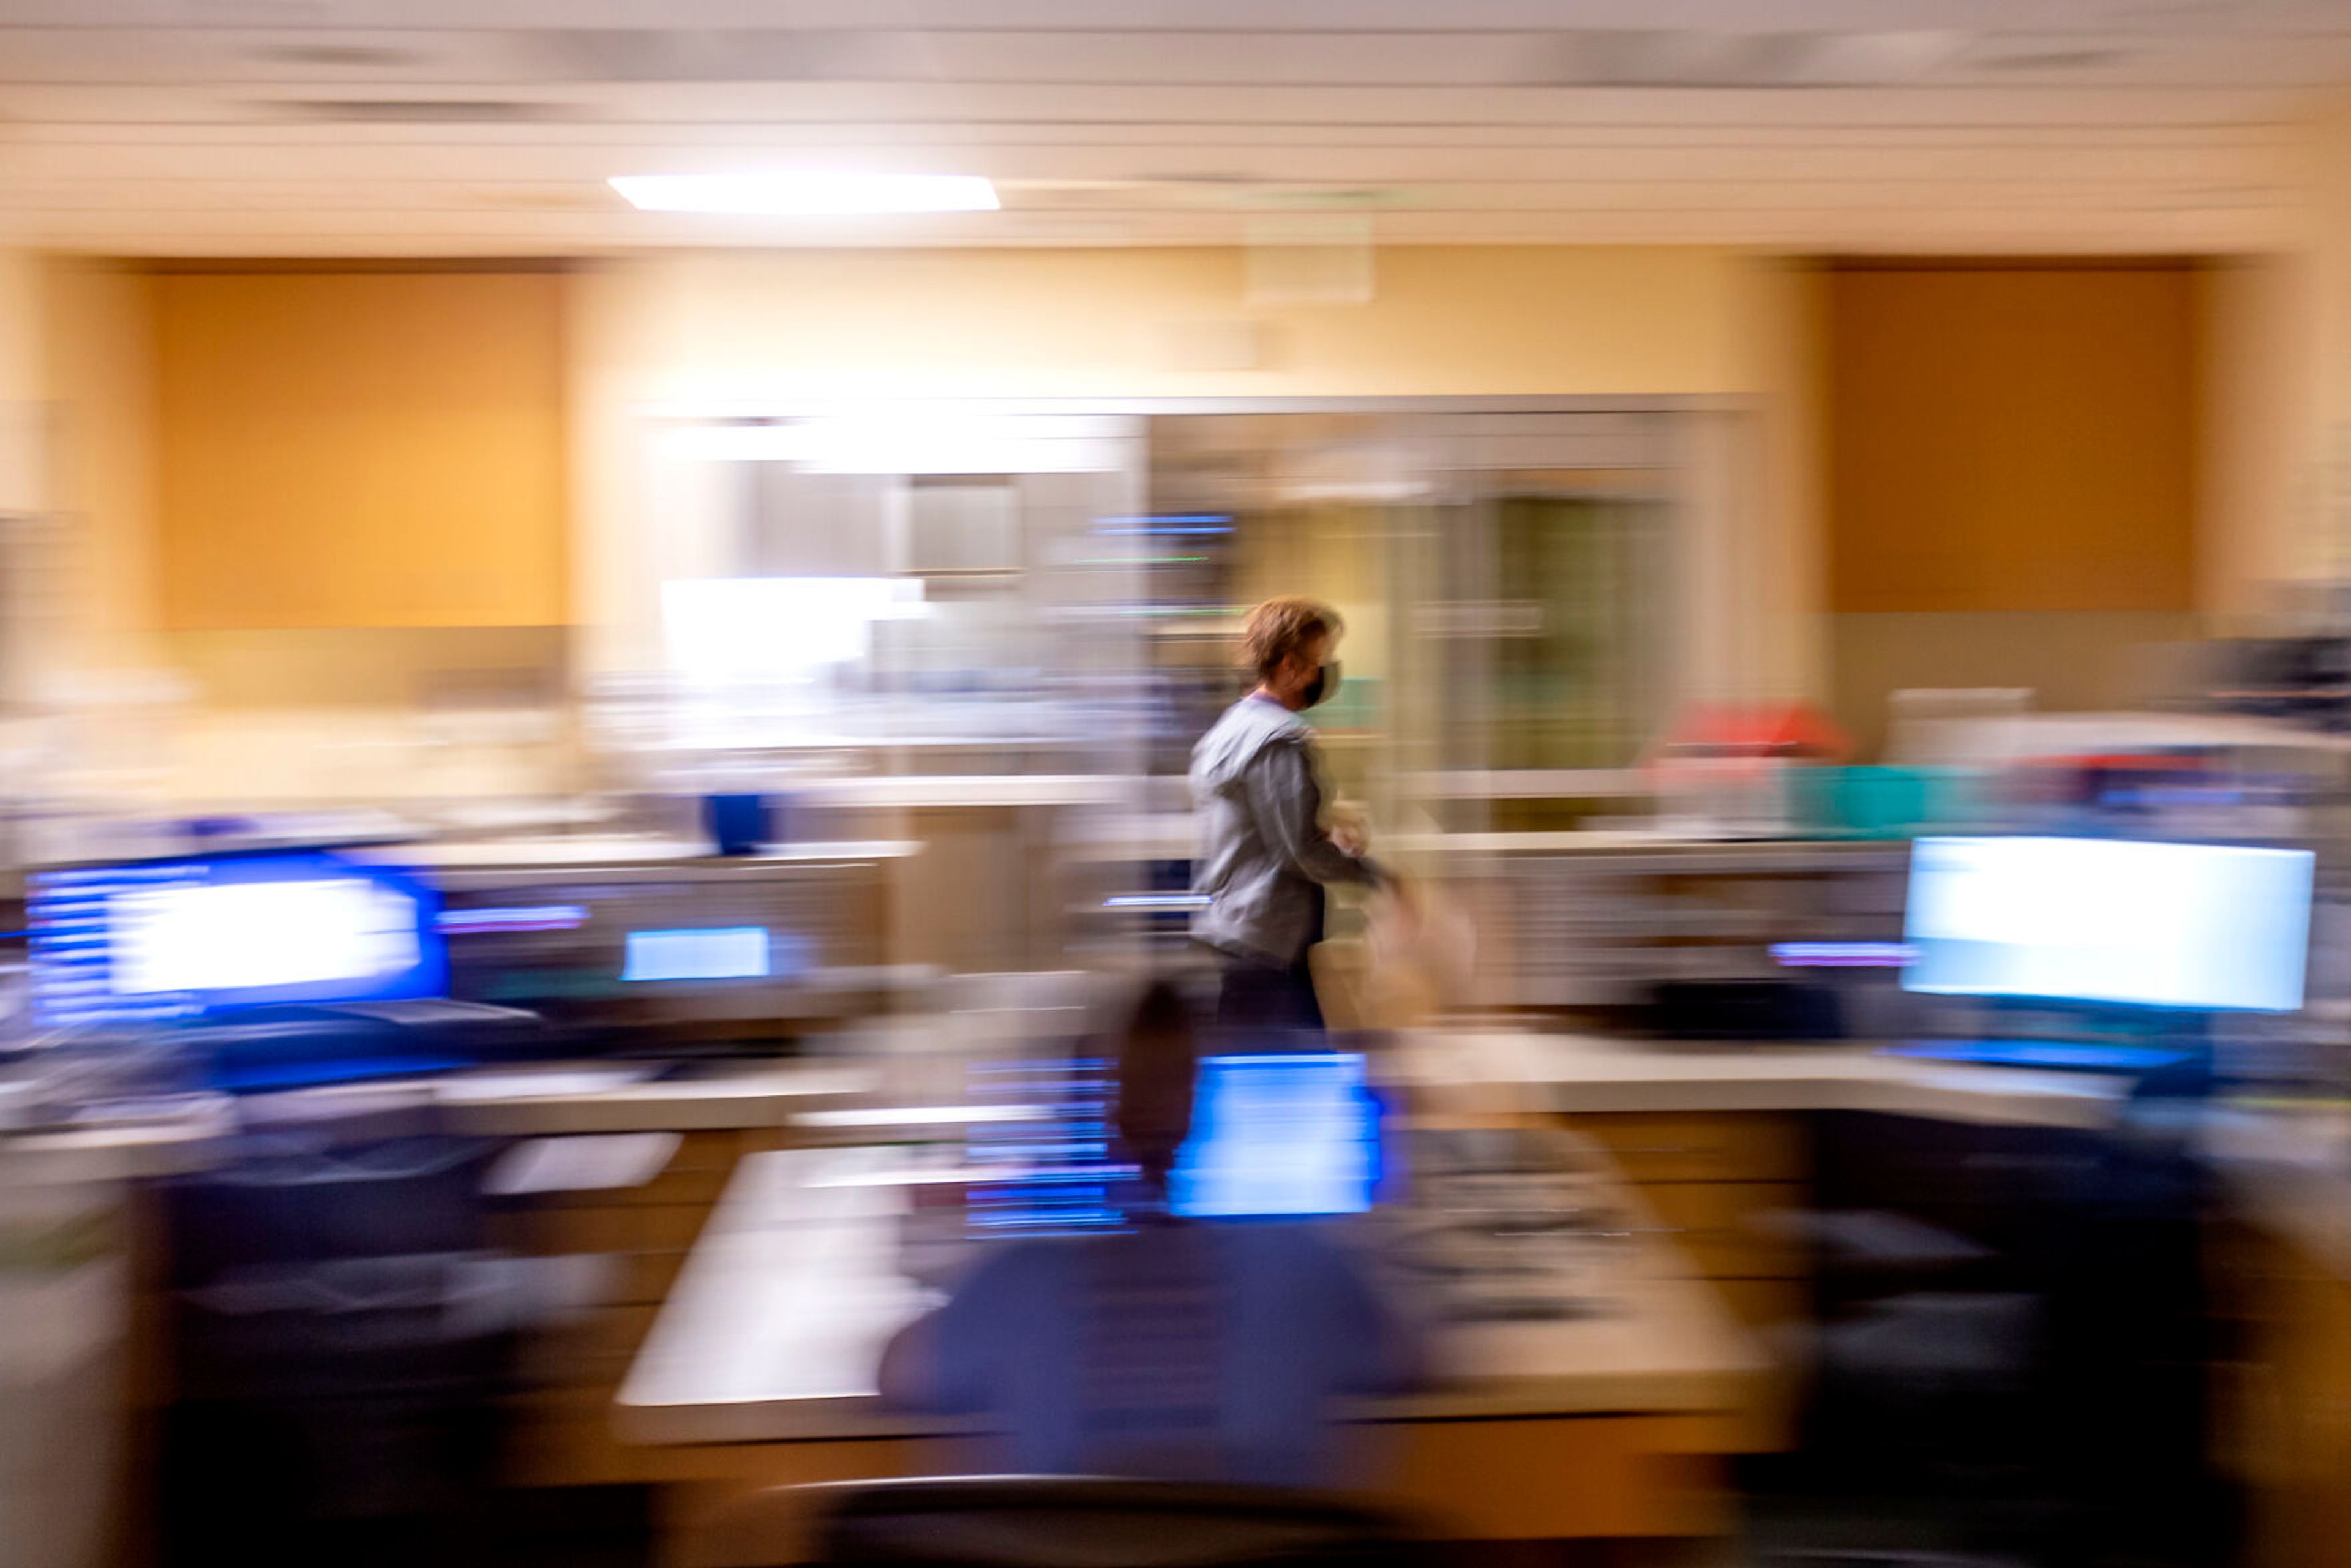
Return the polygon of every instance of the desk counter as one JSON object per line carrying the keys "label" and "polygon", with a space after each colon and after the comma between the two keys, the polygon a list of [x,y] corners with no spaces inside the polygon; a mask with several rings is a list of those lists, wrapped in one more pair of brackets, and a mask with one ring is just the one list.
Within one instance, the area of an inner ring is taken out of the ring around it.
{"label": "desk counter", "polygon": [[1416,1080],[1474,1096],[1488,1105],[1558,1113],[1865,1111],[1980,1123],[2096,1129],[2116,1125],[2130,1085],[2125,1077],[1948,1063],[1882,1055],[1867,1042],[1800,1046],[1640,1042],[1592,1035],[1423,1030],[1406,1043],[1406,1070]]}
{"label": "desk counter", "polygon": [[[674,1482],[666,1510],[674,1548],[751,1490],[784,1483],[969,1471],[992,1462],[971,1424],[885,1410],[876,1391],[880,1356],[891,1335],[924,1307],[925,1296],[898,1269],[899,1224],[907,1189],[888,1180],[893,1152],[862,1147],[747,1155],[695,1247],[611,1406],[615,1433],[636,1456],[633,1473]],[[1364,1475],[1395,1505],[1423,1511],[1450,1535],[1484,1540],[1718,1533],[1730,1523],[1724,1456],[1750,1446],[1771,1371],[1761,1349],[1651,1227],[1635,1220],[1635,1233],[1589,1275],[1592,1313],[1545,1321],[1447,1325],[1435,1336],[1431,1386],[1413,1396],[1368,1402],[1352,1411],[1347,1444]]]}
{"label": "desk counter", "polygon": [[[920,1312],[925,1296],[898,1268],[899,1221],[907,1207],[905,1186],[875,1180],[898,1155],[885,1149],[793,1150],[746,1157],[701,1238],[621,1391],[615,1413],[622,1437],[642,1443],[720,1443],[935,1435],[968,1429],[962,1424],[883,1409],[874,1385],[881,1352],[893,1333]],[[1365,1421],[1439,1421],[1513,1416],[1734,1411],[1765,1365],[1756,1348],[1663,1243],[1644,1233],[1593,1280],[1599,1308],[1589,1316],[1450,1326],[1437,1338],[1436,1383],[1425,1394],[1369,1404],[1354,1414]]]}

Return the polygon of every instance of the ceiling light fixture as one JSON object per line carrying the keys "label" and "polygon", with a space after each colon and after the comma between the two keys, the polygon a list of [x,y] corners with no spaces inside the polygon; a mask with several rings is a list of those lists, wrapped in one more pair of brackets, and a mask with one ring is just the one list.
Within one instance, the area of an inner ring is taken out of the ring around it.
{"label": "ceiling light fixture", "polygon": [[995,211],[1001,205],[990,181],[976,175],[816,173],[624,175],[612,177],[609,183],[635,207],[645,211],[759,215],[864,214]]}

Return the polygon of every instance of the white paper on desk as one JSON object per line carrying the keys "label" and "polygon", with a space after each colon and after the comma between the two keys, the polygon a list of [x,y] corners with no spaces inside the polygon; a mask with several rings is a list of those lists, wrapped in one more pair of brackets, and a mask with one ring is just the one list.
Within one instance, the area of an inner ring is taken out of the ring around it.
{"label": "white paper on desk", "polygon": [[455,1103],[595,1093],[625,1088],[650,1080],[654,1070],[649,1067],[598,1067],[566,1070],[470,1073],[445,1079],[435,1086],[438,1099]]}
{"label": "white paper on desk", "polygon": [[682,1145],[677,1133],[651,1132],[535,1138],[515,1145],[497,1159],[485,1177],[484,1191],[499,1197],[565,1191],[624,1189],[643,1186],[664,1170]]}

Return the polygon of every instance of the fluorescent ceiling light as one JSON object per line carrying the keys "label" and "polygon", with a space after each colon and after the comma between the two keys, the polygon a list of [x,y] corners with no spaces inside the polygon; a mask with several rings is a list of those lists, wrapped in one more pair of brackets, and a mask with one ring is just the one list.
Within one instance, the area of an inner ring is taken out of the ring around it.
{"label": "fluorescent ceiling light", "polygon": [[612,177],[608,183],[636,208],[648,211],[744,214],[845,214],[995,211],[1000,205],[992,183],[984,177],[969,175],[818,173],[755,173],[747,174],[663,174]]}

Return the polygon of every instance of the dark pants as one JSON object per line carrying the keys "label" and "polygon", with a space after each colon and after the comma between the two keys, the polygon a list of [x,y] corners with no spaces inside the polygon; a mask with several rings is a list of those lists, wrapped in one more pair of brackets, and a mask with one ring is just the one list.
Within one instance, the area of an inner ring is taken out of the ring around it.
{"label": "dark pants", "polygon": [[1314,888],[1315,905],[1305,946],[1294,961],[1287,965],[1218,951],[1221,982],[1214,1023],[1221,1032],[1308,1031],[1319,1036],[1327,1030],[1314,987],[1307,955],[1323,936],[1325,909],[1322,888]]}
{"label": "dark pants", "polygon": [[1221,980],[1214,1022],[1225,1033],[1259,1034],[1275,1031],[1324,1031],[1325,1025],[1306,959],[1283,967],[1219,953]]}

